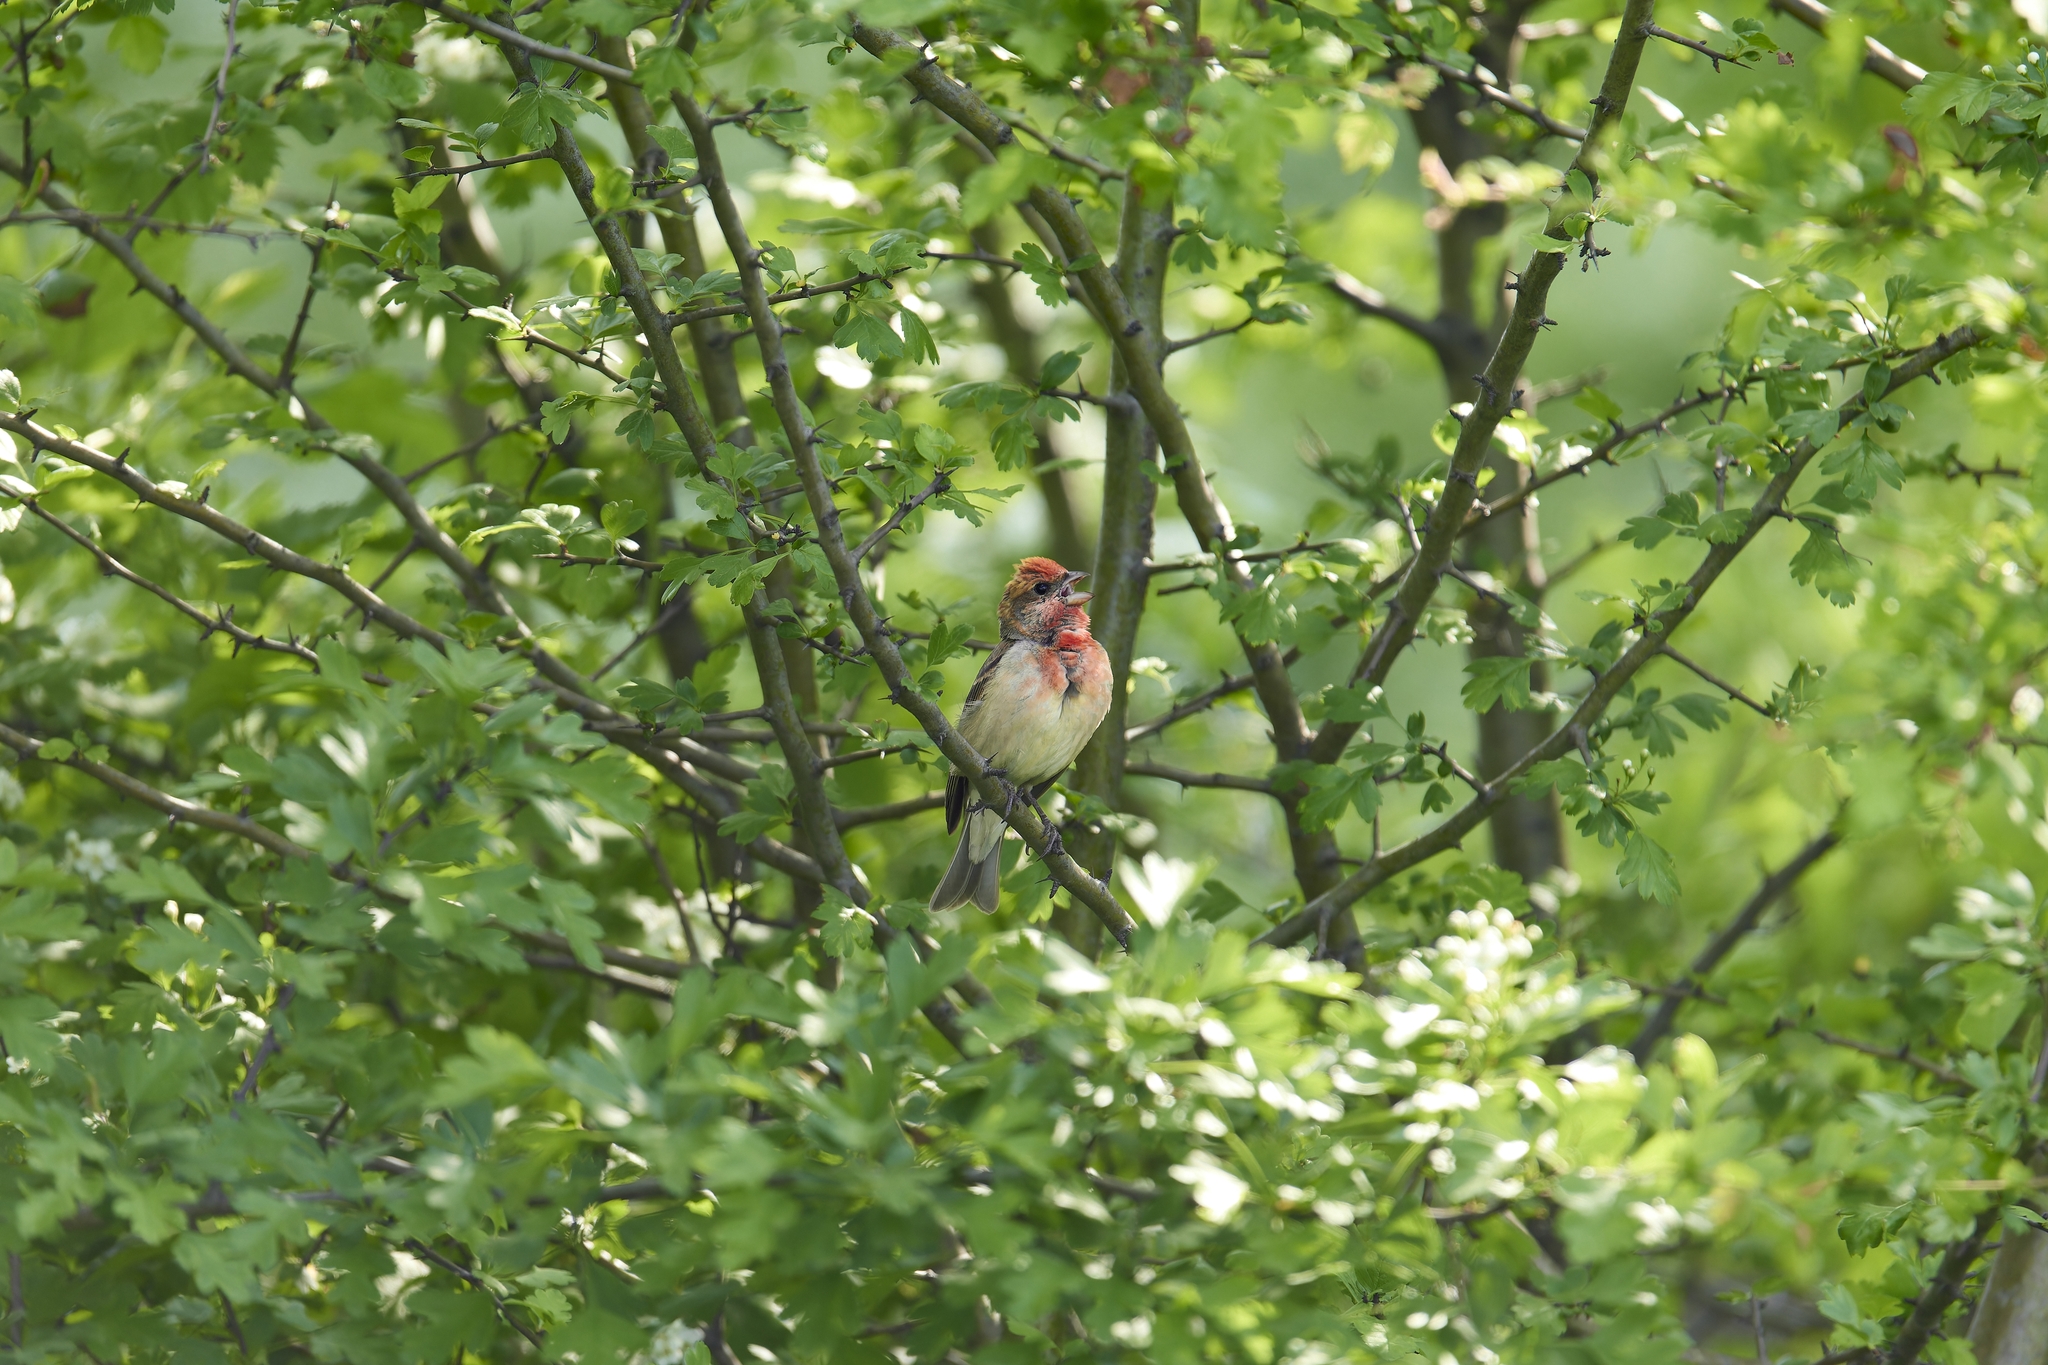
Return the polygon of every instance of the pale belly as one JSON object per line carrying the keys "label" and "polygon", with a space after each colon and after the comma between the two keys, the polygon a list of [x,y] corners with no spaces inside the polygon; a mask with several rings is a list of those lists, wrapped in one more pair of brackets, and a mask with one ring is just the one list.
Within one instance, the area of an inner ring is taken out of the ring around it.
{"label": "pale belly", "polygon": [[999,664],[976,707],[961,723],[962,736],[1016,785],[1029,785],[1057,775],[1069,766],[1095,732],[1108,710],[1110,695],[1108,661],[1098,644],[1067,658],[1046,647],[1013,648]]}

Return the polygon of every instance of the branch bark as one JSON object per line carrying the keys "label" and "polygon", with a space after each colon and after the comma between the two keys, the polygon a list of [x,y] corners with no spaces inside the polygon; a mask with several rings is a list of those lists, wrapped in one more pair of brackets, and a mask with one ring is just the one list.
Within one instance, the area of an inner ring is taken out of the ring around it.
{"label": "branch bark", "polygon": [[[1902,90],[1909,90],[1927,78],[1927,72],[1917,65],[1898,56],[1874,38],[1866,37],[1864,41],[1865,57],[1862,68]],[[1833,11],[1819,0],[1770,0],[1770,7],[1794,19],[1820,35],[1826,36]]]}
{"label": "branch bark", "polygon": [[[1122,804],[1131,659],[1149,595],[1149,569],[1155,525],[1158,447],[1155,431],[1133,402],[1123,401],[1105,407],[1103,502],[1092,580],[1096,634],[1111,661],[1112,675],[1110,710],[1077,761],[1076,786],[1114,809]],[[1167,340],[1162,309],[1175,219],[1172,197],[1131,176],[1125,179],[1114,276],[1140,322],[1140,363],[1156,374],[1165,365]],[[1173,0],[1173,31],[1163,35],[1174,56],[1152,67],[1163,118],[1181,120],[1192,83],[1188,48],[1200,26],[1200,0]],[[1077,833],[1074,841],[1079,859],[1101,879],[1113,874],[1118,841],[1114,829],[1098,826]],[[1111,354],[1111,395],[1126,396],[1133,391],[1128,361],[1121,349]],[[1086,952],[1094,947],[1080,923],[1058,926]]]}
{"label": "branch bark", "polygon": [[[832,570],[839,595],[895,703],[910,712],[956,768],[967,775],[982,800],[997,810],[1007,809],[1007,821],[1044,860],[1054,879],[1099,917],[1126,948],[1135,924],[1110,894],[1052,842],[1053,831],[1027,806],[1020,805],[947,721],[938,704],[911,685],[908,669],[862,582],[843,533],[831,485],[823,471],[783,349],[780,321],[770,305],[758,260],[726,180],[713,129],[694,100],[677,91],[674,101],[692,138],[709,198],[741,279],[742,291],[767,374],[772,400],[796,465],[815,521],[818,542]],[[860,905],[866,897],[847,892]]]}
{"label": "branch bark", "polygon": [[[1687,582],[1684,597],[1637,632],[1613,666],[1598,677],[1569,719],[1492,783],[1492,794],[1476,797],[1433,830],[1375,856],[1333,888],[1257,940],[1262,943],[1282,945],[1298,942],[1314,933],[1326,919],[1398,873],[1459,845],[1514,783],[1538,763],[1569,754],[1636,673],[1663,652],[1665,642],[1696,611],[1706,592],[1779,512],[1792,487],[1818,453],[1813,440],[1802,440],[1753,506],[1750,518],[1736,541],[1711,547]],[[1974,327],[1964,325],[1935,339],[1895,367],[1886,394],[1929,374],[1941,362],[1982,342]],[[1845,425],[1867,405],[1860,393],[1841,409],[1840,425]]]}
{"label": "branch bark", "polygon": [[[1702,984],[1740,940],[1755,930],[1765,912],[1795,884],[1805,871],[1840,843],[1841,835],[1831,829],[1812,840],[1780,868],[1766,877],[1735,917],[1702,950],[1677,984],[1682,988]],[[1646,1061],[1669,1033],[1690,992],[1680,989],[1667,993],[1627,1049],[1640,1063]]]}
{"label": "branch bark", "polygon": [[[858,906],[867,903],[866,891],[846,854],[824,786],[824,773],[816,747],[809,741],[765,591],[757,590],[742,609],[766,714],[792,778],[797,831],[825,881]],[[604,211],[595,201],[595,181],[571,127],[558,125],[552,150],[570,188],[612,266],[621,291],[641,328],[644,343],[662,383],[661,405],[681,431],[700,471],[709,478],[717,444],[716,433],[698,406],[671,333],[616,217]],[[523,50],[507,46],[503,51],[520,81],[535,80]],[[707,176],[716,154],[704,159]]]}
{"label": "branch bark", "polygon": [[[1031,189],[1027,206],[1043,224],[1061,261],[1094,263],[1076,271],[1084,303],[1100,323],[1129,378],[1130,390],[1155,434],[1184,518],[1202,550],[1217,556],[1219,573],[1232,591],[1250,593],[1257,588],[1242,555],[1236,527],[1201,466],[1185,421],[1150,356],[1156,344],[1108,267],[1102,265],[1094,243],[1073,202],[1055,187],[1041,185]],[[903,77],[919,95],[958,124],[991,155],[1017,140],[1011,126],[971,89],[945,73],[921,46],[892,31],[876,28],[854,15],[848,21],[852,39],[877,58],[902,65]],[[1282,762],[1301,757],[1310,739],[1298,697],[1278,645],[1240,638]],[[1336,882],[1342,871],[1333,837],[1304,833],[1293,796],[1283,797],[1297,880],[1310,897]]]}

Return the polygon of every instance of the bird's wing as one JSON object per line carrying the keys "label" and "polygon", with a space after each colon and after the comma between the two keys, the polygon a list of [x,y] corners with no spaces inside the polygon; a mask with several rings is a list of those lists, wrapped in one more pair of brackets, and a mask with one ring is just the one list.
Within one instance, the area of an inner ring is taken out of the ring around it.
{"label": "bird's wing", "polygon": [[994,647],[975,677],[962,707],[956,728],[965,729],[969,719],[980,705],[989,682],[1001,663],[1018,642],[1014,638],[1004,637]]}
{"label": "bird's wing", "polygon": [[[1007,637],[999,641],[978,672],[963,703],[956,728],[964,730],[969,719],[979,707],[990,679],[1015,642]],[[949,834],[957,829],[968,801],[970,784],[966,775],[954,774],[948,778],[946,790],[946,826]]]}

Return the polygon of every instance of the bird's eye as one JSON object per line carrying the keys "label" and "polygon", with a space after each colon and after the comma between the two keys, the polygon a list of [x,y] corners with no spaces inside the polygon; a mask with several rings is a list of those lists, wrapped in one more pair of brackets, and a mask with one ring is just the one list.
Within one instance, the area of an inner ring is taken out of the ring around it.
{"label": "bird's eye", "polygon": [[1039,595],[1045,595],[1050,591],[1051,585],[1047,582],[1039,582],[1032,591]]}

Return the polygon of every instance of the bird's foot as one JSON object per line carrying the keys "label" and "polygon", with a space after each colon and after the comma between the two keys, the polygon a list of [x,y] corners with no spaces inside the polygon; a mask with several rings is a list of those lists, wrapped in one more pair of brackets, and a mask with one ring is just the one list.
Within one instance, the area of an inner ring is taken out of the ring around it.
{"label": "bird's foot", "polygon": [[1032,810],[1043,823],[1047,832],[1047,843],[1040,857],[1042,862],[1048,862],[1065,852],[1060,829],[1035,796],[1030,795],[1019,788],[1019,792],[1028,808]]}

